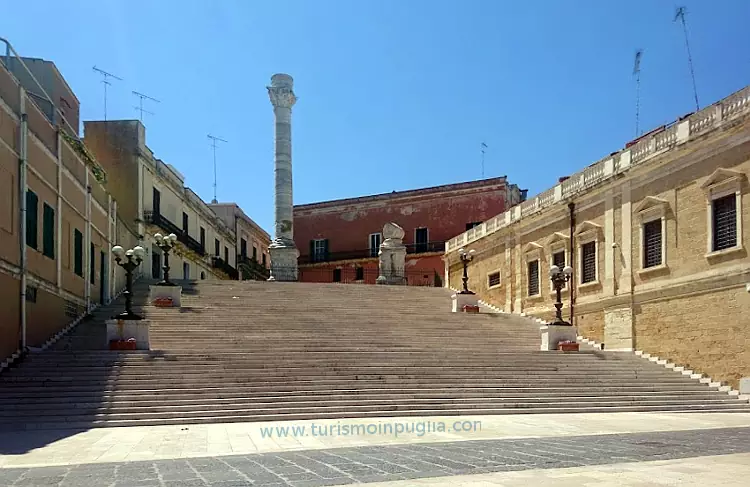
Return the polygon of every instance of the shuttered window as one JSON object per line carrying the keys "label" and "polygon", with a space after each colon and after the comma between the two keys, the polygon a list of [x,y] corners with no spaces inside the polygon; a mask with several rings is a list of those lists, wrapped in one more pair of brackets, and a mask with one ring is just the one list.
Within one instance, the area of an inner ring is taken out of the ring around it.
{"label": "shuttered window", "polygon": [[83,277],[83,235],[79,230],[75,229],[74,232],[74,271],[76,275]]}
{"label": "shuttered window", "polygon": [[582,284],[596,281],[596,242],[592,241],[582,245],[581,279]]}
{"label": "shuttered window", "polygon": [[565,261],[565,251],[561,251],[553,254],[553,265],[557,266],[560,270],[563,270],[566,264]]}
{"label": "shuttered window", "polygon": [[43,209],[43,255],[54,259],[55,255],[54,249],[55,245],[55,210],[50,206],[45,203]]}
{"label": "shuttered window", "polygon": [[91,284],[95,284],[95,278],[96,274],[95,269],[96,269],[95,264],[95,246],[92,242],[90,245],[90,282]]}
{"label": "shuttered window", "polygon": [[538,259],[528,263],[528,296],[534,296],[539,294],[539,263]]}
{"label": "shuttered window", "polygon": [[654,267],[662,264],[662,219],[658,219],[647,222],[643,225],[644,245],[643,251],[644,253],[644,268]]}
{"label": "shuttered window", "polygon": [[27,189],[26,196],[26,244],[34,249],[38,249],[38,196],[32,191]]}
{"label": "shuttered window", "polygon": [[492,287],[500,285],[501,281],[500,274],[500,272],[495,272],[488,275],[488,287]]}
{"label": "shuttered window", "polygon": [[713,232],[712,239],[713,245],[712,250],[715,251],[723,250],[737,246],[737,218],[736,197],[734,193],[726,196],[713,200],[712,205],[712,210]]}
{"label": "shuttered window", "polygon": [[310,247],[311,257],[313,262],[322,262],[327,260],[328,252],[328,239],[315,239],[310,241]]}

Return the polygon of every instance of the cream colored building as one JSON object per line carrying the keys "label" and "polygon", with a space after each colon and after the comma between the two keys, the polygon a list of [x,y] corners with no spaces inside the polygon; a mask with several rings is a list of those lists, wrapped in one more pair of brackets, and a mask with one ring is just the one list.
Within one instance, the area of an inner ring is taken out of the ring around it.
{"label": "cream colored building", "polygon": [[241,270],[239,264],[243,261],[250,266],[257,269],[260,273],[250,273],[242,278],[251,278],[250,274],[258,274],[255,278],[261,278],[265,271],[270,268],[270,261],[268,249],[271,241],[270,235],[256,223],[235,203],[212,203],[208,206],[220,217],[227,227],[231,228],[236,236],[236,246],[235,251],[239,270]]}
{"label": "cream colored building", "polygon": [[454,288],[460,287],[462,267],[457,252],[460,248],[476,250],[476,257],[469,265],[469,286],[485,300],[507,312],[522,313],[552,320],[554,296],[548,272],[553,263],[571,265],[575,272],[563,295],[565,320],[571,317],[580,334],[605,345],[606,349],[640,350],[675,362],[737,387],[739,378],[750,376],[750,185],[750,86],[717,103],[642,138],[633,145],[608,156],[552,188],[454,238],[446,244],[446,281]]}
{"label": "cream colored building", "polygon": [[[117,216],[117,202],[105,191],[106,174],[80,141],[77,128],[78,101],[53,63],[35,59],[31,67],[9,47],[10,56],[0,58],[0,222],[0,295],[3,305],[0,309],[0,365],[6,365],[9,359],[30,347],[40,347],[52,336],[99,304],[107,302],[124,284],[124,274],[114,263],[110,250],[114,242],[130,247],[137,245],[137,234]],[[44,88],[54,88],[54,95]],[[40,75],[46,83],[37,82]]]}
{"label": "cream colored building", "polygon": [[158,159],[146,145],[145,127],[137,120],[119,121],[84,121],[85,141],[116,183],[108,186],[114,197],[121,201],[120,214],[123,219],[130,219],[143,237],[143,246],[147,252],[143,272],[153,278],[162,278],[163,255],[152,236],[156,233],[175,233],[178,237],[177,247],[169,254],[170,277],[176,279],[220,279],[237,278],[234,228],[227,225],[200,197],[184,184],[184,178],[175,167]]}

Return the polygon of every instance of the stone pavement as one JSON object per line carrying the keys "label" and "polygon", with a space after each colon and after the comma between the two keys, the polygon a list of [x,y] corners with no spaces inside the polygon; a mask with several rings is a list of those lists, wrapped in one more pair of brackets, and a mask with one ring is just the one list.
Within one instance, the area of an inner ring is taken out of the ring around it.
{"label": "stone pavement", "polygon": [[[582,413],[578,414],[538,414],[448,417],[418,417],[243,423],[107,428],[95,428],[81,431],[51,430],[0,433],[0,468],[43,466],[111,462],[152,461],[166,459],[218,456],[299,450],[315,450],[348,447],[522,438],[574,436],[705,429],[709,428],[750,427],[750,413]],[[386,434],[344,434],[312,435],[312,424],[330,429],[338,425],[358,426],[436,423],[447,425],[446,432],[426,431],[422,436],[417,433]],[[481,426],[457,432],[452,424],[457,420],[473,425],[480,421]],[[305,433],[294,435],[294,427],[305,427]],[[278,428],[290,427],[286,436]],[[270,427],[272,435],[263,435]]]}
{"label": "stone pavement", "polygon": [[[343,448],[136,462],[0,469],[0,486],[32,486],[121,487],[130,486],[177,487],[235,487],[257,485],[302,487],[395,481],[403,485],[419,485],[418,479],[434,478],[437,482],[456,484],[448,477],[529,470],[524,477],[489,477],[485,479],[456,477],[456,481],[469,485],[501,485],[538,484],[535,471],[555,469],[554,473],[541,473],[552,485],[602,485],[602,481],[612,483],[623,468],[631,469],[640,485],[659,485],[663,475],[689,477],[695,469],[692,464],[715,455],[744,454],[738,461],[746,473],[750,449],[750,427],[640,433],[461,441]],[[675,466],[633,465],[573,474],[557,469],[704,457],[685,466],[684,462]],[[741,470],[727,479],[726,470],[718,471],[728,481],[743,479]],[[720,485],[713,480],[703,485]]]}

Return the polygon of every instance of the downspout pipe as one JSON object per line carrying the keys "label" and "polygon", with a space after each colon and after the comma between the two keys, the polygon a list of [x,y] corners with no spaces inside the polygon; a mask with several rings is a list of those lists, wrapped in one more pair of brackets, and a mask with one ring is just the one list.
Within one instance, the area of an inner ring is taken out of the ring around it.
{"label": "downspout pipe", "polygon": [[19,299],[20,299],[19,334],[19,348],[22,353],[26,351],[27,339],[26,304],[27,280],[27,251],[26,246],[27,218],[27,199],[26,201],[27,185],[28,143],[28,116],[26,110],[26,92],[24,88],[19,87],[20,99],[20,123],[19,144],[20,148],[19,159],[19,186],[20,230],[19,234],[20,254],[20,275],[21,287]]}
{"label": "downspout pipe", "polygon": [[571,201],[568,205],[569,213],[569,246],[570,264],[574,271],[570,281],[569,306],[569,323],[573,326],[577,275],[576,268],[576,264],[575,241],[574,243],[576,221],[575,212],[575,203]]}

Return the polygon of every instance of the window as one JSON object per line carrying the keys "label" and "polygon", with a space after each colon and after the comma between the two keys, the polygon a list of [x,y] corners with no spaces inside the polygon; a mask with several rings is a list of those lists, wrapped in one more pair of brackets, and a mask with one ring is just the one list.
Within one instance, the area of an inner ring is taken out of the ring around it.
{"label": "window", "polygon": [[326,260],[328,255],[328,239],[315,239],[310,241],[310,253],[312,262],[322,262]]}
{"label": "window", "polygon": [[83,277],[83,235],[79,230],[75,229],[74,232],[74,271],[77,276]]}
{"label": "window", "polygon": [[492,273],[488,275],[488,288],[492,288],[500,285],[501,283],[501,275],[499,271]]}
{"label": "window", "polygon": [[415,231],[415,253],[421,253],[428,251],[428,228],[417,228]]}
{"label": "window", "polygon": [[565,251],[563,250],[564,251],[559,251],[554,253],[552,257],[552,263],[553,265],[558,267],[560,270],[564,269],[565,265],[566,265],[565,258]]}
{"label": "window", "polygon": [[205,272],[203,271],[201,271],[200,275],[200,279],[203,280],[205,280]]}
{"label": "window", "polygon": [[96,274],[95,269],[95,247],[94,243],[90,243],[90,283],[93,284],[95,283],[95,278]]}
{"label": "window", "polygon": [[342,270],[339,268],[335,268],[337,269],[333,269],[333,282],[341,282],[342,276]]}
{"label": "window", "polygon": [[153,208],[152,210],[154,214],[159,215],[160,213],[160,191],[155,188],[153,188],[153,197],[152,195],[153,200],[152,204]]}
{"label": "window", "polygon": [[247,256],[247,243],[246,239],[242,238],[241,237],[240,248],[240,254],[244,260]]}
{"label": "window", "polygon": [[536,296],[540,294],[539,277],[539,260],[534,260],[528,263],[528,296]]}
{"label": "window", "polygon": [[182,218],[182,229],[185,234],[189,234],[189,219],[188,215],[184,212],[183,211]]}
{"label": "window", "polygon": [[224,260],[226,264],[229,264],[229,252],[228,247],[225,246],[224,249]]}
{"label": "window", "polygon": [[643,224],[643,268],[655,267],[662,264],[662,218],[650,221]]}
{"label": "window", "polygon": [[356,267],[355,270],[355,280],[359,281],[364,280],[364,268],[362,267]]}
{"label": "window", "polygon": [[220,255],[220,243],[218,239],[215,239],[215,250],[214,255],[217,257],[221,256]]}
{"label": "window", "polygon": [[583,284],[597,281],[596,280],[596,241],[591,241],[583,244],[581,247],[581,283]]}
{"label": "window", "polygon": [[382,233],[374,233],[369,235],[369,248],[371,257],[378,257],[379,250],[382,240]]}
{"label": "window", "polygon": [[27,302],[36,303],[37,301],[37,292],[38,288],[30,286],[27,286],[26,290],[25,299]]}
{"label": "window", "polygon": [[55,259],[55,254],[55,211],[52,207],[45,203],[43,207],[43,255]]}
{"label": "window", "polygon": [[254,262],[257,262],[257,247],[255,246],[253,246],[253,251],[252,258]]}
{"label": "window", "polygon": [[471,222],[466,224],[466,231],[467,231],[482,224],[482,222]]}
{"label": "window", "polygon": [[738,241],[737,236],[737,201],[735,194],[731,194],[712,200],[712,251],[718,251],[732,248],[737,246]]}
{"label": "window", "polygon": [[34,249],[38,249],[38,198],[36,194],[29,189],[26,193],[26,244]]}
{"label": "window", "polygon": [[206,237],[205,228],[201,227],[200,228],[200,245],[202,250],[205,251]]}

